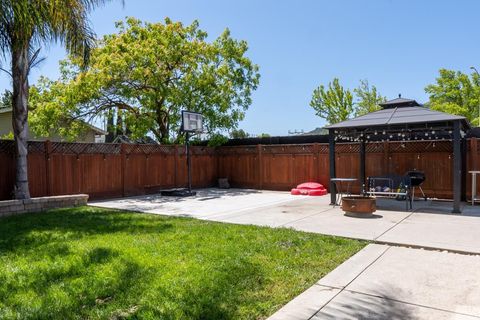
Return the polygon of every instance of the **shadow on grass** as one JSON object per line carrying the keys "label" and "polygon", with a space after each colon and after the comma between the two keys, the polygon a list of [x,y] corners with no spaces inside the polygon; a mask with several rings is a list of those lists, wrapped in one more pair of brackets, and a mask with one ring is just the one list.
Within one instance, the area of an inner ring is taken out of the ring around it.
{"label": "shadow on grass", "polygon": [[84,236],[110,234],[121,232],[132,234],[163,233],[173,228],[172,218],[128,213],[113,210],[87,207],[81,207],[70,209],[61,209],[39,214],[28,214],[0,219],[0,254],[7,252],[27,250],[33,250],[40,246],[49,247],[48,254],[52,256],[69,254],[68,247],[62,246],[62,242],[81,238]]}
{"label": "shadow on grass", "polygon": [[74,262],[58,266],[51,264],[45,269],[38,268],[35,273],[28,273],[26,274],[30,279],[29,283],[32,288],[41,290],[36,293],[43,293],[40,291],[45,291],[50,285],[57,283],[62,283],[66,281],[84,276],[86,270],[93,268],[97,265],[106,264],[113,260],[114,258],[119,256],[118,252],[108,248],[97,247],[81,255],[79,259],[74,260]]}
{"label": "shadow on grass", "polygon": [[[106,248],[97,247],[66,263],[44,263],[36,266],[31,269],[27,268],[17,271],[15,275],[8,278],[0,276],[0,318],[37,319],[84,319],[97,318],[114,319],[127,318],[125,312],[122,308],[127,305],[135,306],[135,301],[148,286],[151,282],[152,273],[145,267],[132,260],[122,256],[117,251]],[[19,283],[16,279],[25,279]],[[66,261],[74,256],[66,257]],[[30,298],[26,300],[27,294]]]}
{"label": "shadow on grass", "polygon": [[[222,267],[203,277],[198,281],[185,283],[182,287],[173,288],[165,286],[156,289],[157,299],[164,301],[163,305],[144,308],[140,314],[140,319],[142,314],[153,314],[154,318],[163,319],[227,319],[238,319],[246,316],[245,310],[240,310],[243,308],[251,311],[247,318],[259,318],[258,309],[254,305],[263,303],[255,296],[255,292],[264,289],[265,282],[262,268],[258,264],[252,263],[244,259],[240,260],[229,258],[222,262]],[[167,306],[175,306],[170,308]]]}
{"label": "shadow on grass", "polygon": [[[238,259],[234,257],[228,257],[222,262],[220,267],[193,274],[177,274],[175,278],[168,278],[154,285],[156,279],[160,277],[165,270],[152,270],[105,248],[95,248],[83,256],[79,264],[73,264],[64,269],[52,268],[46,271],[20,275],[32,279],[27,286],[13,283],[9,286],[8,295],[0,296],[2,300],[19,311],[19,318],[25,319],[34,318],[42,319],[57,318],[68,319],[76,317],[83,318],[120,319],[140,319],[144,318],[161,319],[237,319],[246,317],[254,319],[262,315],[261,302],[254,293],[263,289],[266,284],[261,266],[246,259]],[[24,310],[26,302],[8,302],[8,298],[28,291],[35,291],[39,307],[29,313]],[[103,264],[112,270],[107,274],[95,273],[95,269]],[[248,308],[250,313],[246,313],[243,309]]]}
{"label": "shadow on grass", "polygon": [[[66,319],[78,317],[84,319],[88,319],[94,316],[107,319],[120,319],[129,318],[130,314],[135,312],[136,308],[135,300],[148,285],[150,282],[150,274],[147,269],[132,261],[123,259],[119,259],[115,265],[114,272],[109,274],[108,279],[102,275],[95,276],[84,271],[84,272],[73,277],[69,275],[59,279],[63,282],[70,284],[63,288],[66,298],[65,303],[57,303],[51,299],[56,295],[42,295],[42,303],[41,312],[44,312],[45,318],[59,318]],[[76,288],[72,285],[73,281],[80,279],[82,276],[82,285],[80,289]],[[49,290],[55,282],[51,282],[47,284],[45,292],[49,292]],[[135,309],[129,311],[123,306],[135,307]],[[85,270],[91,270],[88,265],[84,265]]]}

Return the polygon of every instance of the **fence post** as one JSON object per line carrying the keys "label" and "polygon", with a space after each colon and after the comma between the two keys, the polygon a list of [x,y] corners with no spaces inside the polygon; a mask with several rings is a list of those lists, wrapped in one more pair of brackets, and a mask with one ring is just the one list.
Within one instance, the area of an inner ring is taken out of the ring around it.
{"label": "fence post", "polygon": [[382,171],[385,172],[391,172],[389,166],[390,160],[389,162],[390,153],[389,146],[390,146],[389,142],[385,141],[384,140],[383,145],[384,160],[383,163],[384,167]]}
{"label": "fence post", "polygon": [[257,146],[257,152],[258,170],[258,189],[262,189],[263,187],[263,161],[262,150],[262,146],[263,145],[259,144]]}
{"label": "fence post", "polygon": [[122,191],[122,197],[125,197],[126,193],[125,192],[125,181],[126,163],[126,151],[125,149],[126,147],[124,143],[121,143],[121,173]]}
{"label": "fence post", "polygon": [[213,152],[212,156],[215,162],[215,168],[214,175],[213,184],[215,187],[218,183],[218,179],[220,178],[220,157],[218,153],[219,147],[215,147],[213,151]]}
{"label": "fence post", "polygon": [[174,147],[174,187],[177,188],[178,186],[178,172],[179,154],[178,146],[177,143]]}
{"label": "fence post", "polygon": [[469,170],[479,170],[478,157],[478,142],[476,137],[474,137],[470,139],[470,143],[471,161],[471,169]]}
{"label": "fence post", "polygon": [[143,193],[148,193],[148,187],[151,186],[149,182],[149,161],[150,153],[144,153],[145,160],[144,175],[143,189]]}
{"label": "fence post", "polygon": [[52,167],[51,162],[50,155],[52,152],[52,146],[51,141],[47,140],[44,143],[45,156],[46,174],[46,188],[47,194],[48,196],[52,196]]}
{"label": "fence post", "polygon": [[319,143],[314,143],[313,148],[313,163],[314,167],[313,169],[314,181],[318,182],[320,181],[319,172],[319,168],[318,164],[319,158],[319,152],[320,148]]}

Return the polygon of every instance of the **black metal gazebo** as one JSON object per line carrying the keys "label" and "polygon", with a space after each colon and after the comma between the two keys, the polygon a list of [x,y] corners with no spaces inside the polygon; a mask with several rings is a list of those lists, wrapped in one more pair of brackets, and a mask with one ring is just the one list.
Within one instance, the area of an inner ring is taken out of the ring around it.
{"label": "black metal gazebo", "polygon": [[[463,157],[465,156],[461,151],[461,143],[470,127],[465,117],[454,115],[432,110],[411,99],[405,99],[400,97],[381,104],[382,109],[353,119],[330,125],[326,127],[329,131],[330,161],[330,178],[336,178],[335,161],[335,142],[358,142],[360,146],[360,177],[361,185],[365,184],[365,146],[367,142],[390,141],[451,140],[453,145],[453,213],[460,213],[462,170]],[[335,185],[330,181],[331,202],[335,204],[336,194]]]}

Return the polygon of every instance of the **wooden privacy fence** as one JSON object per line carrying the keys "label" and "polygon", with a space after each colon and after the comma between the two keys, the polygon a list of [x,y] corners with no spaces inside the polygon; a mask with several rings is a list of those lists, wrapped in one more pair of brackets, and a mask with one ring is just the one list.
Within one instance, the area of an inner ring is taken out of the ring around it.
{"label": "wooden privacy fence", "polygon": [[[328,188],[329,184],[329,150],[327,144],[314,144],[296,145],[268,145],[221,147],[217,149],[218,177],[228,177],[232,185],[236,187],[281,190],[287,190],[300,183],[307,181],[318,181]],[[366,176],[376,176],[390,174],[402,175],[413,169],[425,171],[426,179],[422,187],[428,197],[445,198],[452,198],[453,150],[451,141],[416,141],[414,142],[390,142],[368,143],[366,147]],[[336,177],[348,177],[359,178],[360,168],[359,144],[336,144]],[[480,170],[480,145],[474,137],[468,140],[465,147],[467,154],[466,171],[475,169]],[[467,173],[464,181],[467,197],[471,194],[471,176]],[[360,192],[360,182],[353,186],[353,192]]]}
{"label": "wooden privacy fence", "polygon": [[[28,142],[29,155],[28,159],[29,181],[31,196],[38,196],[83,193],[89,194],[91,198],[118,197],[143,194],[155,192],[161,189],[187,186],[186,156],[184,147],[176,146],[118,144],[57,143],[46,141],[47,142]],[[206,147],[192,147],[192,183],[194,187],[205,187],[214,185],[216,180],[216,165],[214,149]],[[0,141],[0,200],[11,198],[15,177],[14,146],[13,141]]]}
{"label": "wooden privacy fence", "polygon": [[[187,174],[185,148],[180,146],[113,144],[58,143],[48,142],[29,142],[29,152],[28,165],[31,196],[57,195],[77,193],[87,193],[93,198],[129,196],[157,192],[161,189],[187,186]],[[192,147],[192,180],[194,188],[214,186],[218,178],[228,178],[233,187],[279,190],[287,190],[305,181],[317,181],[329,187],[329,150],[327,144],[313,143],[314,144],[241,146],[211,148],[198,146]],[[423,170],[426,175],[426,181],[422,186],[428,197],[452,198],[452,145],[450,141],[416,141],[412,142],[384,142],[367,144],[366,175],[403,174],[412,169]],[[0,141],[0,200],[11,198],[15,177],[14,148],[13,141]],[[337,177],[359,177],[359,144],[338,144],[336,148],[336,159]],[[480,145],[475,137],[467,141],[464,150],[467,154],[465,166],[467,170],[480,169]],[[466,174],[464,182],[467,195],[471,194],[470,174]],[[361,189],[358,183],[352,190],[357,192]]]}

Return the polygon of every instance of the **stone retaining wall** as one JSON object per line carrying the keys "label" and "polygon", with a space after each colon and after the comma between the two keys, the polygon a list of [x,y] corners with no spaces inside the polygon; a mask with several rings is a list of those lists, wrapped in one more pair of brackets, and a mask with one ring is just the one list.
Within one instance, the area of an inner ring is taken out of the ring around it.
{"label": "stone retaining wall", "polygon": [[12,200],[0,201],[0,217],[15,215],[30,212],[38,212],[50,209],[57,208],[70,207],[86,205],[88,200],[88,194],[79,194],[77,195],[67,195],[57,196],[41,197],[22,200]]}

